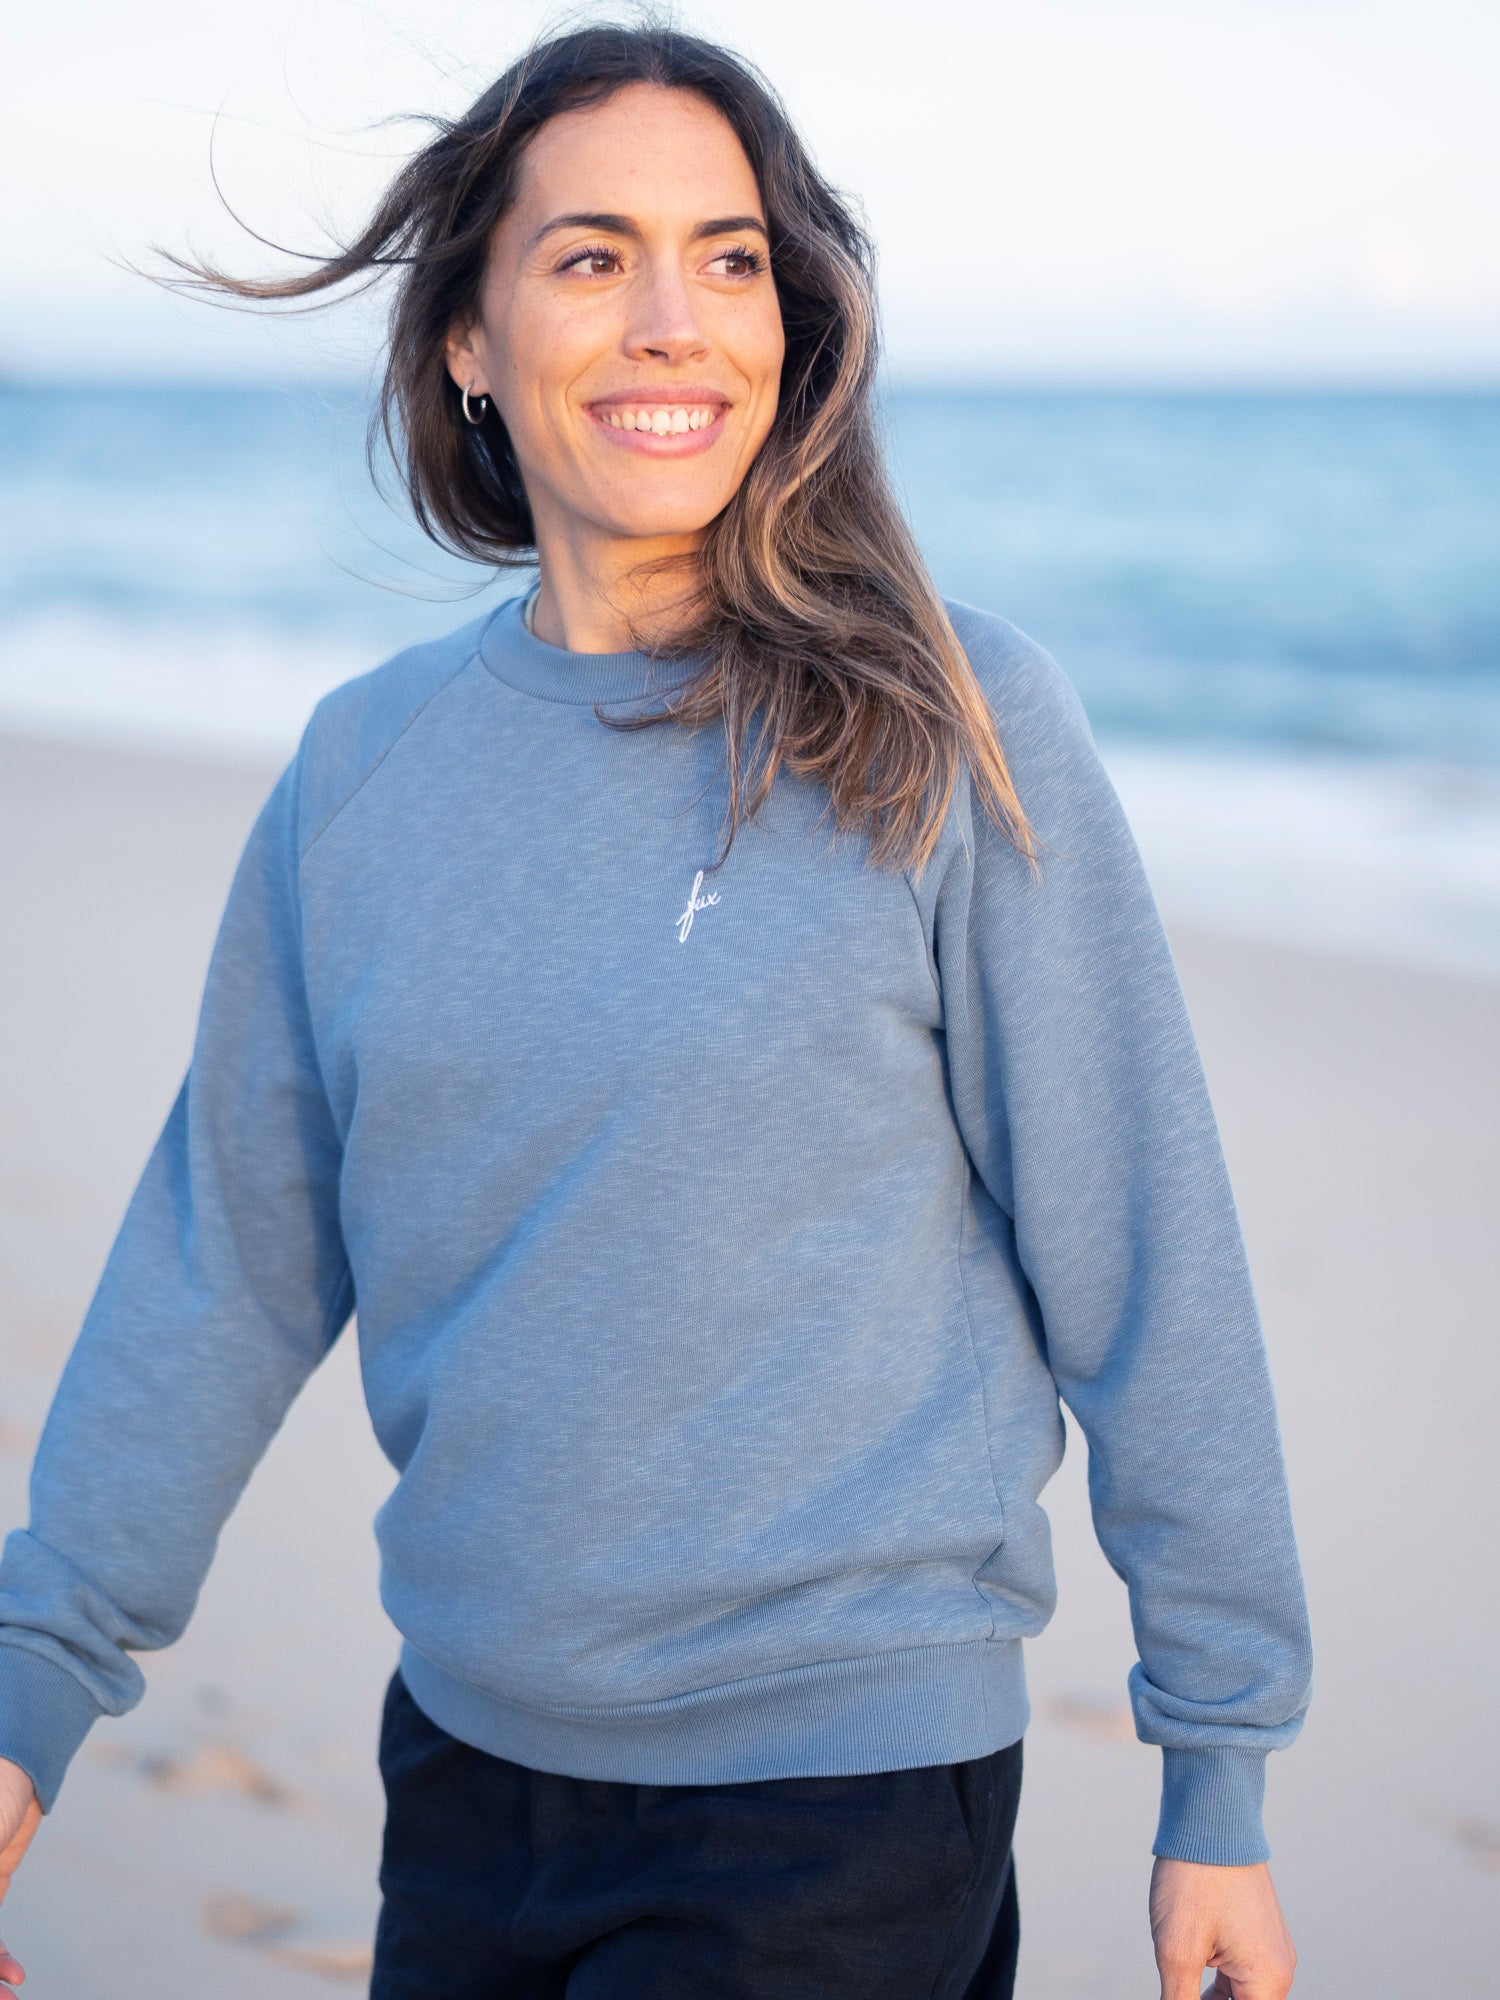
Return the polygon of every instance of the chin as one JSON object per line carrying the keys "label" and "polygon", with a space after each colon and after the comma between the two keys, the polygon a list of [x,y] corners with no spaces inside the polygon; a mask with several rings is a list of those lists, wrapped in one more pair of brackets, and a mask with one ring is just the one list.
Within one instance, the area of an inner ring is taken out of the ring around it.
{"label": "chin", "polygon": [[701,534],[727,505],[733,494],[723,494],[707,500],[675,501],[657,495],[635,507],[620,507],[612,511],[608,529],[624,538],[646,540],[683,538]]}

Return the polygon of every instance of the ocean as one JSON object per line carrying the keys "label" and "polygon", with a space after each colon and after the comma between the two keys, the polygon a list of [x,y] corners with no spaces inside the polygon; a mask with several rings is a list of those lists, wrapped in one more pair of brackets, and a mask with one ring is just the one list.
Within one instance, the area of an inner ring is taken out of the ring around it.
{"label": "ocean", "polygon": [[[1004,614],[1050,650],[1078,688],[1167,916],[1500,978],[1500,394],[1153,391],[891,390],[884,405],[889,449],[903,501],[942,590]],[[527,579],[476,572],[428,544],[409,521],[389,464],[379,491],[364,461],[365,404],[345,391],[302,385],[288,388],[176,386],[0,388],[0,728],[241,756],[285,756],[319,694],[412,641],[465,622]]]}

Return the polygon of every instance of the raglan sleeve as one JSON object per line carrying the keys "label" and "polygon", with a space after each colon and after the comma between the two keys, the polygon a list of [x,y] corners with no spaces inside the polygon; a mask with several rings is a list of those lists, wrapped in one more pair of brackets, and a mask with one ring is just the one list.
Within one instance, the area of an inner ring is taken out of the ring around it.
{"label": "raglan sleeve", "polygon": [[959,843],[935,897],[933,929],[955,1116],[971,1159],[1014,1232],[1017,1257],[1034,1292],[1051,1372],[1087,1441],[1089,1502],[1100,1547],[1127,1588],[1137,1657],[1127,1679],[1138,1737],[1164,1751],[1156,1855],[1236,1865],[1268,1858],[1262,1819],[1266,1753],[1293,1741],[1311,1696],[1311,1641],[1263,1330],[1218,1129],[1177,972],[1137,846],[1073,686],[1050,656],[1010,627],[1011,644],[971,652],[1024,808],[1043,843],[1039,876],[964,790]]}
{"label": "raglan sleeve", "polygon": [[304,738],[264,802],[242,849],[212,947],[186,1072],[133,1192],[53,1396],[31,1468],[29,1525],[8,1534],[0,1560],[0,1753],[25,1769],[50,1812],[70,1761],[98,1716],[128,1712],[145,1692],[134,1652],[168,1645],[185,1630],[228,1515],[300,1388],[346,1324],[355,1300],[337,1209],[341,1145],[319,1072],[304,978],[298,883]]}

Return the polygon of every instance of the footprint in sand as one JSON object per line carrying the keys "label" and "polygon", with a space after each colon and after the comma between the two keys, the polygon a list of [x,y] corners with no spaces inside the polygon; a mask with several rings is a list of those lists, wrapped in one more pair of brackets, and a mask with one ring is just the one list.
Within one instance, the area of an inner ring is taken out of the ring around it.
{"label": "footprint in sand", "polygon": [[1467,1850],[1472,1861],[1489,1871],[1500,1873],[1500,1824],[1476,1817],[1464,1817],[1451,1820],[1449,1828],[1452,1837]]}
{"label": "footprint in sand", "polygon": [[373,1964],[373,1950],[368,1942],[297,1940],[294,1935],[303,1914],[291,1906],[263,1901],[232,1892],[212,1897],[202,1911],[203,1926],[213,1937],[259,1950],[280,1964],[333,1979],[368,1980]]}
{"label": "footprint in sand", "polygon": [[1043,1704],[1044,1712],[1051,1720],[1102,1740],[1133,1743],[1137,1741],[1132,1710],[1118,1703],[1084,1695],[1064,1694],[1051,1697]]}
{"label": "footprint in sand", "polygon": [[286,1808],[298,1804],[297,1794],[274,1778],[264,1767],[232,1743],[214,1739],[183,1755],[159,1754],[144,1756],[136,1762],[137,1771],[158,1789],[169,1792],[233,1791],[262,1804]]}
{"label": "footprint in sand", "polygon": [[261,1946],[275,1943],[296,1926],[302,1913],[292,1906],[271,1903],[233,1893],[223,1893],[211,1898],[203,1909],[203,1924],[210,1934],[229,1942]]}
{"label": "footprint in sand", "polygon": [[370,1945],[362,1943],[310,1943],[300,1945],[284,1945],[273,1948],[271,1954],[278,1962],[330,1978],[368,1980],[373,1969],[373,1951]]}
{"label": "footprint in sand", "polygon": [[30,1456],[36,1444],[38,1433],[34,1427],[0,1411],[0,1459],[22,1459]]}

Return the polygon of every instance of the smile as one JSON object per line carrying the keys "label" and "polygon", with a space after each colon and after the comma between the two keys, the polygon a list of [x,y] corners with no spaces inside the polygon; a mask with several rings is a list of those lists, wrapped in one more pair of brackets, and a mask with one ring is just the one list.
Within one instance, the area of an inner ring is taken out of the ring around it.
{"label": "smile", "polygon": [[621,400],[594,404],[589,411],[593,421],[615,444],[656,456],[683,456],[708,448],[723,434],[725,417],[729,406],[721,401],[695,400],[665,401],[644,398],[637,402]]}
{"label": "smile", "polygon": [[718,409],[702,407],[650,406],[633,409],[610,407],[596,413],[612,427],[629,431],[647,431],[657,436],[676,435],[709,427],[719,413]]}

